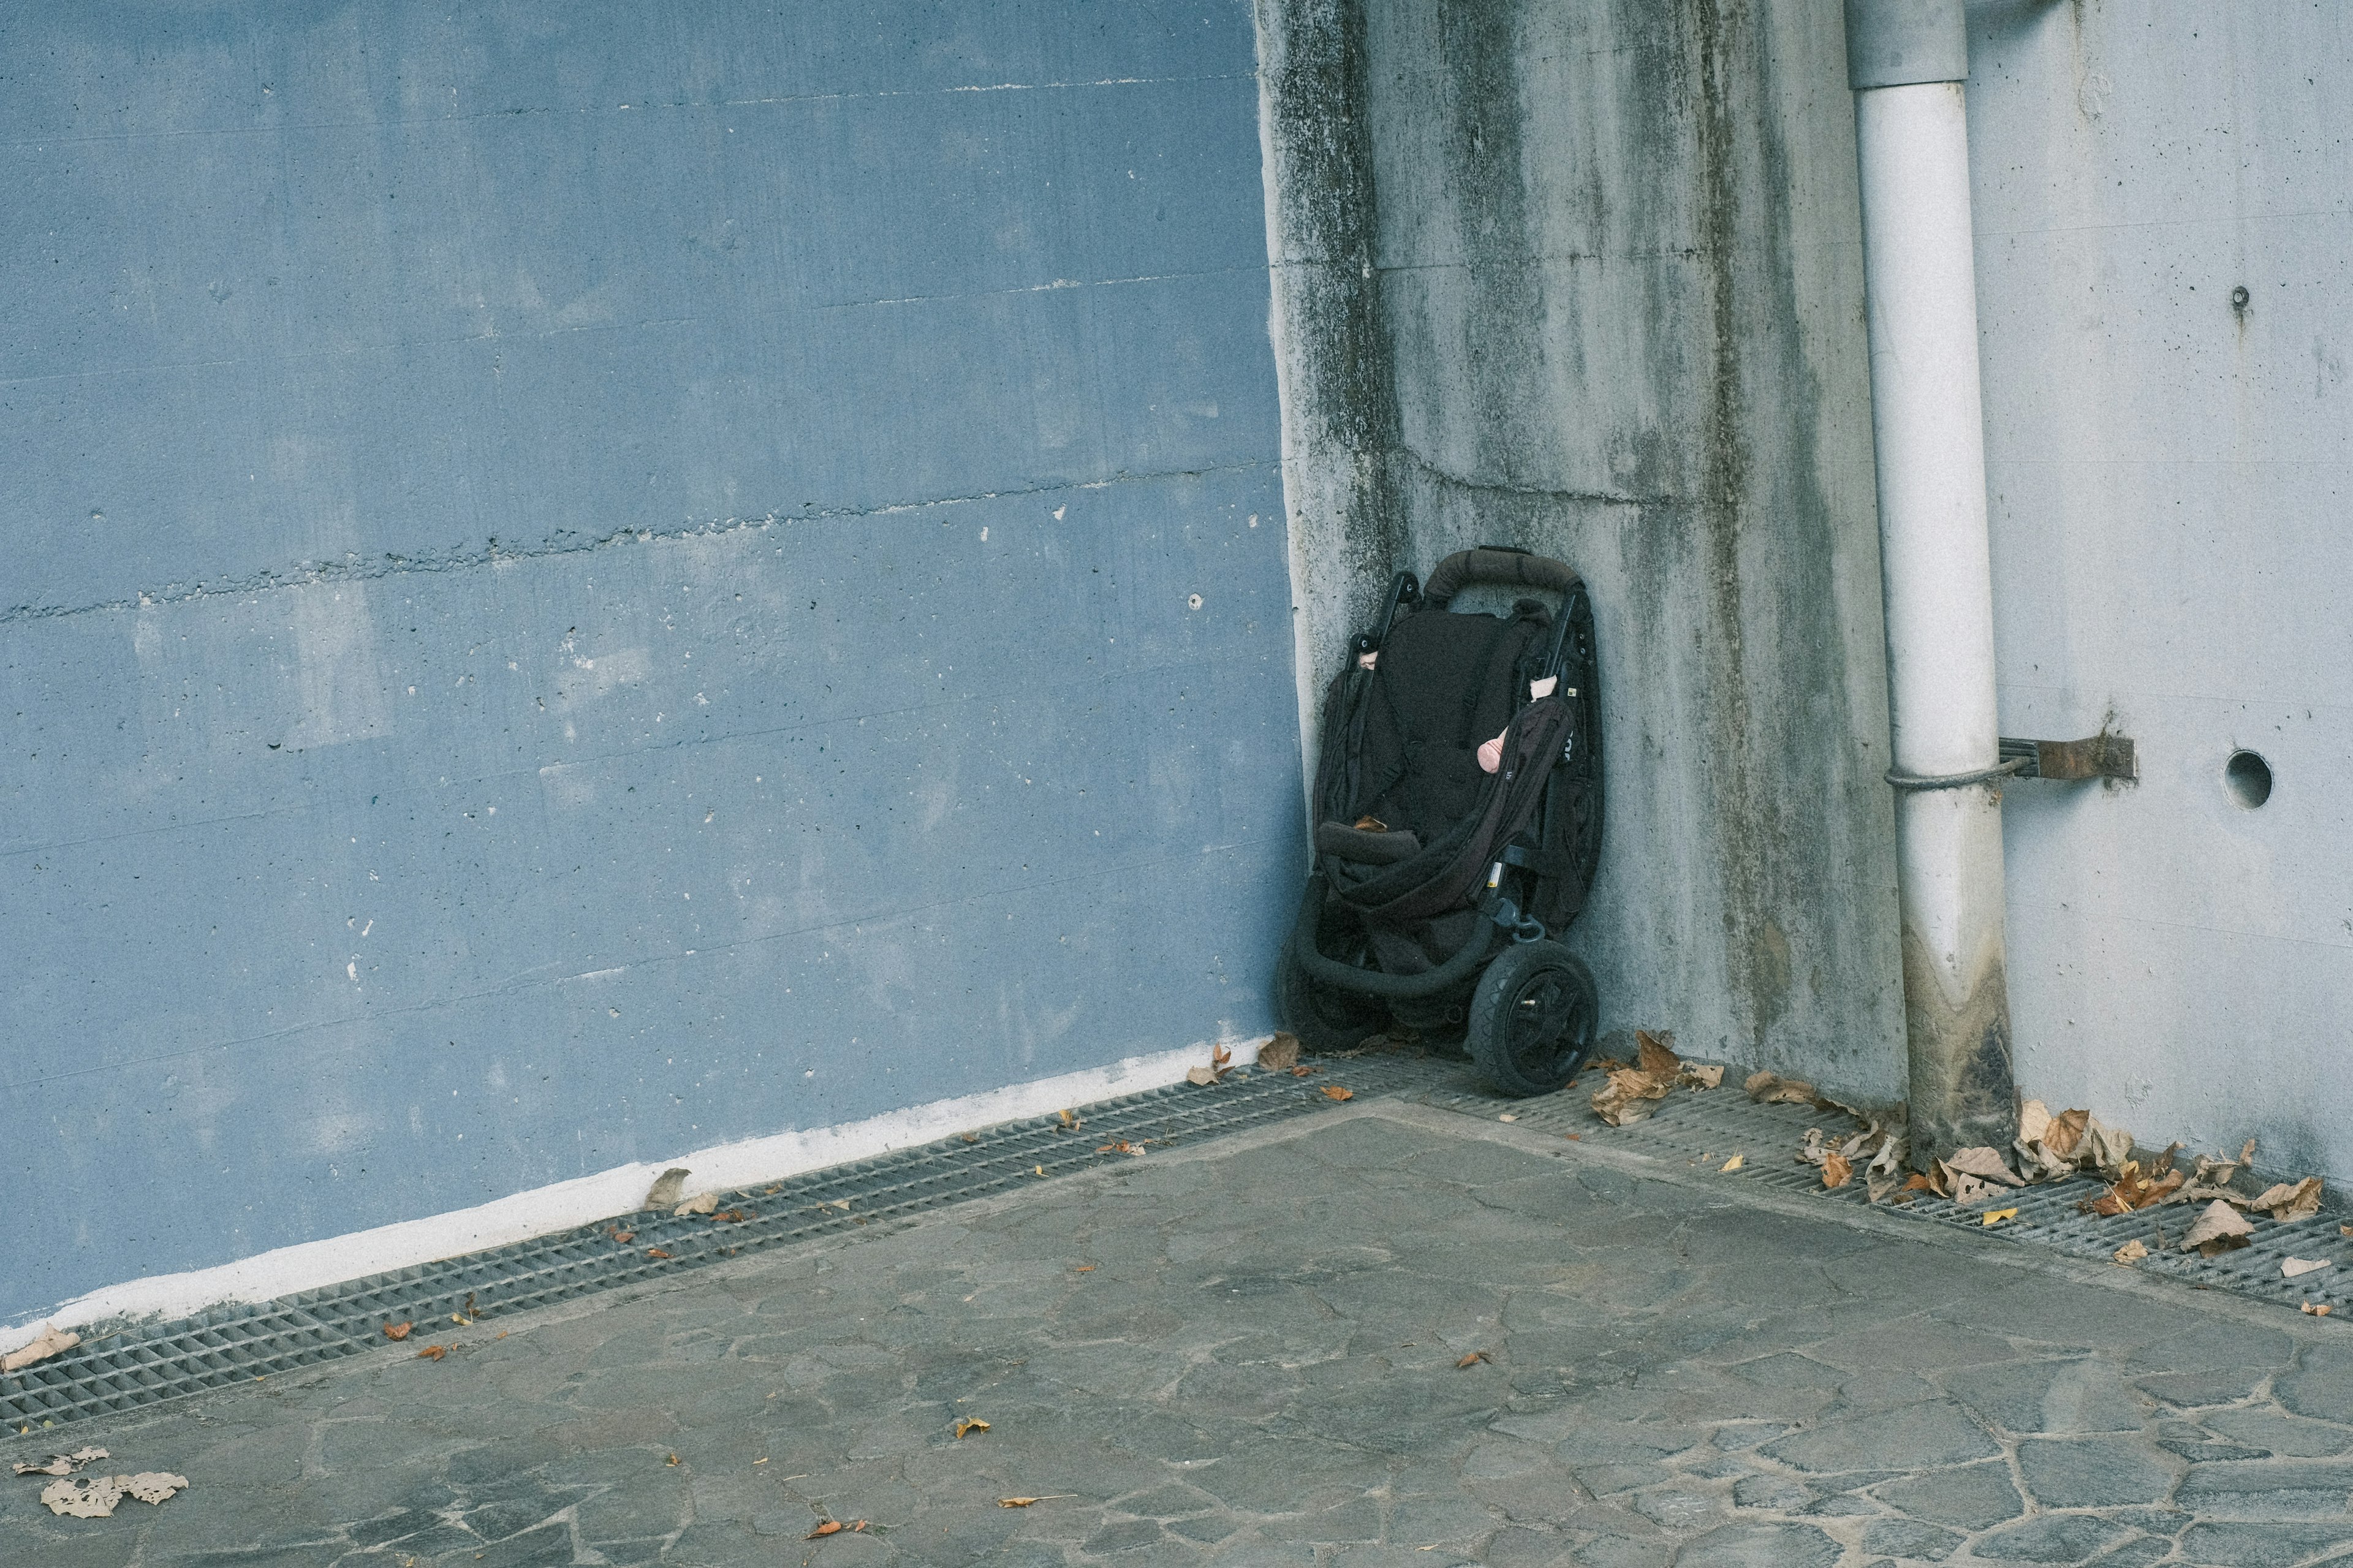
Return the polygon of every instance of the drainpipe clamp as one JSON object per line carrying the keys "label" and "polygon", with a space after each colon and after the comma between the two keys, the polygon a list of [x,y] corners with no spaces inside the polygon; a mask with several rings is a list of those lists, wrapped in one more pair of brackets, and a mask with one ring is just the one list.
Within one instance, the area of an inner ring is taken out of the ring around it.
{"label": "drainpipe clamp", "polygon": [[1990,767],[1961,773],[1937,775],[1919,775],[1890,768],[1883,776],[1889,784],[1900,790],[1930,791],[1951,789],[1997,780],[2018,772],[2024,766],[2027,759],[2012,758]]}

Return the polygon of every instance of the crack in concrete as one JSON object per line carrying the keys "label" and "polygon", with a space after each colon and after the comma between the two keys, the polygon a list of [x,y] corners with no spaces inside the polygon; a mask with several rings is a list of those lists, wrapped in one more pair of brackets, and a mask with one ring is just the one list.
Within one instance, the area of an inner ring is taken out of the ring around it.
{"label": "crack in concrete", "polygon": [[659,526],[624,526],[601,534],[558,532],[522,546],[490,538],[481,544],[417,555],[389,552],[373,560],[351,554],[339,561],[300,563],[290,568],[264,570],[232,579],[169,584],[124,597],[62,606],[25,602],[0,610],[0,627],[100,613],[146,609],[216,597],[231,597],[327,583],[368,582],[411,574],[437,574],[577,554],[631,545],[710,539],[811,522],[892,517],[994,501],[1257,471],[1274,466],[1264,460],[1245,462],[987,490],[967,494],[867,507],[815,508]]}
{"label": "crack in concrete", "polygon": [[1402,442],[1391,449],[1419,472],[1447,486],[1476,493],[1504,495],[1559,503],[1643,508],[1695,508],[1730,503],[1665,493],[1648,494],[1603,490],[1571,490],[1498,480],[1474,479],[1448,470]]}

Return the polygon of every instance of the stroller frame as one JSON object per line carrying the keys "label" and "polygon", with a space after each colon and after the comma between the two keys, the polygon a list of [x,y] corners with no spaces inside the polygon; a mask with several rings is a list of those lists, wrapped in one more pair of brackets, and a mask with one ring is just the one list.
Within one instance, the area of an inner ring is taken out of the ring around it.
{"label": "stroller frame", "polygon": [[[1476,582],[1537,588],[1557,598],[1534,678],[1556,679],[1548,698],[1529,698],[1525,662],[1513,672],[1515,692],[1501,769],[1483,788],[1476,809],[1379,886],[1389,897],[1369,909],[1352,898],[1319,846],[1283,959],[1277,988],[1286,1025],[1310,1047],[1345,1049],[1391,1013],[1417,1028],[1463,1022],[1470,1053],[1497,1087],[1515,1095],[1552,1091],[1574,1075],[1591,1047],[1599,1009],[1589,973],[1553,938],[1580,913],[1598,860],[1602,816],[1598,675],[1591,603],[1580,578],[1564,563],[1509,547],[1484,546],[1447,557],[1423,584],[1409,571],[1392,576],[1377,631],[1357,634],[1329,694],[1314,796],[1315,817],[1356,811],[1366,783],[1357,770],[1381,654],[1403,615],[1442,611],[1462,587]],[[1368,933],[1469,910],[1479,917],[1453,952],[1422,967],[1381,967]]]}

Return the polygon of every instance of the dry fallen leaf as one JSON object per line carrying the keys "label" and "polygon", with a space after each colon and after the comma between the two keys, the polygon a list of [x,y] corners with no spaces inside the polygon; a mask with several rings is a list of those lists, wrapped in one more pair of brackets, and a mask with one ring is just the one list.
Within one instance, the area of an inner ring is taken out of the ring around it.
{"label": "dry fallen leaf", "polygon": [[1041,1164],[1033,1166],[1034,1173],[1039,1177],[1044,1177],[1046,1173],[1043,1169]]}
{"label": "dry fallen leaf", "polygon": [[970,1418],[960,1418],[955,1423],[954,1436],[959,1439],[973,1432],[978,1431],[983,1432],[990,1430],[990,1424],[984,1420]]}
{"label": "dry fallen leaf", "polygon": [[12,1373],[77,1346],[81,1342],[78,1333],[59,1331],[52,1324],[47,1324],[40,1334],[26,1344],[0,1357],[0,1373]]}
{"label": "dry fallen leaf", "polygon": [[1725,1070],[1721,1064],[1704,1065],[1684,1062],[1679,1070],[1678,1080],[1696,1089],[1713,1089],[1720,1086]]}
{"label": "dry fallen leaf", "polygon": [[1187,1082],[1198,1087],[1208,1087],[1215,1085],[1219,1080],[1219,1076],[1212,1068],[1205,1065],[1198,1065],[1187,1070],[1186,1079]]}
{"label": "dry fallen leaf", "polygon": [[1143,1155],[1144,1150],[1124,1140],[1121,1140],[1113,1143],[1098,1147],[1095,1152],[1099,1153],[1119,1152],[1139,1157]]}
{"label": "dry fallen leaf", "polygon": [[2206,1208],[2180,1245],[2182,1250],[2197,1249],[2203,1256],[2211,1258],[2223,1251],[2246,1246],[2252,1225],[2227,1202],[2216,1200]]}
{"label": "dry fallen leaf", "polygon": [[2332,1267],[2332,1260],[2323,1259],[2309,1259],[2289,1257],[2282,1260],[2281,1270],[2283,1277],[2291,1279]]}
{"label": "dry fallen leaf", "polygon": [[1989,1146],[1974,1146],[1954,1151],[1944,1157],[1943,1163],[1948,1170],[2015,1187],[2024,1185],[2023,1181],[2010,1169],[2002,1155]]}
{"label": "dry fallen leaf", "polygon": [[1818,1097],[1813,1086],[1801,1080],[1786,1079],[1767,1070],[1761,1070],[1749,1076],[1744,1082],[1744,1089],[1752,1100],[1764,1104],[1785,1103],[1811,1105]]}
{"label": "dry fallen leaf", "polygon": [[2148,1257],[2149,1249],[2143,1241],[2136,1238],[2128,1241],[2112,1254],[2113,1261],[2120,1265],[2130,1266]]}
{"label": "dry fallen leaf", "polygon": [[609,1226],[607,1235],[619,1245],[629,1245],[634,1239],[634,1232]]}
{"label": "dry fallen leaf", "polygon": [[474,1321],[459,1314],[453,1313],[450,1318],[451,1322],[459,1326],[472,1326]]}
{"label": "dry fallen leaf", "polygon": [[1473,1351],[1461,1357],[1455,1364],[1457,1370],[1466,1369],[1492,1360],[1490,1353],[1484,1351]]}
{"label": "dry fallen leaf", "polygon": [[1848,1159],[1833,1150],[1825,1153],[1822,1163],[1822,1186],[1827,1189],[1841,1188],[1852,1180],[1852,1168]]}
{"label": "dry fallen leaf", "polygon": [[677,1454],[673,1452],[667,1456],[666,1465],[671,1467],[679,1466],[681,1461]]}
{"label": "dry fallen leaf", "polygon": [[385,1324],[382,1331],[388,1341],[398,1342],[406,1339],[414,1328],[413,1321],[405,1321],[397,1324]]}
{"label": "dry fallen leaf", "polygon": [[815,1540],[839,1532],[845,1528],[841,1521],[828,1520],[819,1523],[805,1539]]}
{"label": "dry fallen leaf", "polygon": [[1075,1130],[1082,1124],[1069,1109],[1058,1110],[1057,1115],[1062,1127],[1066,1129]]}
{"label": "dry fallen leaf", "polygon": [[1664,1031],[1657,1036],[1649,1031],[1638,1029],[1634,1032],[1638,1048],[1637,1069],[1648,1074],[1673,1076],[1681,1069],[1681,1059],[1672,1047],[1672,1033]]}
{"label": "dry fallen leaf", "polygon": [[158,1506],[180,1490],[188,1488],[189,1482],[185,1477],[162,1472],[143,1472],[139,1474],[113,1478],[134,1499]]}
{"label": "dry fallen leaf", "polygon": [[684,1184],[691,1173],[687,1168],[670,1168],[663,1172],[649,1189],[642,1207],[649,1210],[667,1208],[678,1203],[683,1194]]}
{"label": "dry fallen leaf", "polygon": [[2020,1211],[2015,1207],[1986,1211],[1980,1216],[1981,1226],[1989,1226],[2015,1217]]}
{"label": "dry fallen leaf", "polygon": [[1624,1126],[1647,1117],[1655,1107],[1649,1102],[1663,1099],[1675,1082],[1672,1074],[1661,1075],[1623,1068],[1609,1071],[1602,1088],[1595,1091],[1590,1100],[1591,1110],[1609,1125]]}
{"label": "dry fallen leaf", "polygon": [[1946,1177],[1949,1199],[1957,1205],[1972,1206],[1987,1201],[2000,1190],[1994,1184],[1968,1173],[1947,1171]]}
{"label": "dry fallen leaf", "polygon": [[2077,1204],[2080,1212],[2111,1216],[2187,1196],[2182,1172],[2168,1169],[2154,1180],[2143,1176],[2137,1161],[2126,1160],[2116,1170],[2114,1184],[2100,1197]]}
{"label": "dry fallen leaf", "polygon": [[1345,1101],[1353,1099],[1353,1091],[1335,1085],[1326,1085],[1322,1088],[1321,1092],[1328,1098],[1335,1101]]}
{"label": "dry fallen leaf", "polygon": [[1744,1166],[1745,1159],[1743,1155],[1735,1153],[1721,1168],[1722,1173],[1732,1173],[1739,1170]]}
{"label": "dry fallen leaf", "polygon": [[1295,1078],[1303,1078],[1321,1070],[1320,1067],[1309,1065],[1297,1065],[1289,1069],[1290,1075]]}
{"label": "dry fallen leaf", "polygon": [[714,1212],[717,1206],[716,1194],[705,1193],[676,1205],[672,1211],[674,1217],[682,1217],[694,1215],[707,1215]]}
{"label": "dry fallen leaf", "polygon": [[2322,1194],[2322,1179],[2314,1175],[2294,1184],[2276,1184],[2253,1199],[2251,1206],[2279,1221],[2295,1221],[2311,1217],[2318,1214]]}
{"label": "dry fallen leaf", "polygon": [[2330,1315],[2333,1307],[2327,1303],[2318,1303],[2306,1302],[2301,1304],[2300,1310],[2306,1314],[2319,1317]]}
{"label": "dry fallen leaf", "polygon": [[1301,1049],[1299,1039],[1289,1032],[1277,1032],[1268,1043],[1261,1047],[1257,1057],[1257,1063],[1262,1068],[1271,1071],[1288,1070],[1297,1064]]}
{"label": "dry fallen leaf", "polygon": [[41,1474],[63,1477],[97,1460],[111,1457],[108,1450],[100,1447],[87,1447],[72,1453],[54,1455],[43,1464],[18,1462],[12,1466],[16,1475]]}
{"label": "dry fallen leaf", "polygon": [[438,1343],[426,1346],[417,1352],[417,1359],[427,1359],[438,1362],[445,1358],[448,1352],[448,1347]]}
{"label": "dry fallen leaf", "polygon": [[2113,1180],[2116,1172],[2133,1156],[2134,1140],[2129,1131],[2104,1124],[2095,1117],[2090,1117],[2075,1156],[2078,1164],[2086,1164],[2098,1171],[2104,1177]]}
{"label": "dry fallen leaf", "polygon": [[1026,1497],[1009,1497],[997,1499],[998,1506],[1002,1508],[1028,1508],[1041,1500],[1038,1497],[1029,1496]]}
{"label": "dry fallen leaf", "polygon": [[127,1478],[95,1476],[84,1479],[69,1479],[53,1481],[39,1493],[39,1500],[55,1514],[82,1518],[108,1518],[126,1489]]}
{"label": "dry fallen leaf", "polygon": [[659,1247],[647,1248],[647,1256],[658,1259],[670,1259],[673,1255]]}
{"label": "dry fallen leaf", "polygon": [[2073,1162],[2082,1143],[2089,1123],[2089,1111],[2083,1109],[2072,1109],[2052,1118],[2040,1141],[2048,1152],[2062,1160]]}

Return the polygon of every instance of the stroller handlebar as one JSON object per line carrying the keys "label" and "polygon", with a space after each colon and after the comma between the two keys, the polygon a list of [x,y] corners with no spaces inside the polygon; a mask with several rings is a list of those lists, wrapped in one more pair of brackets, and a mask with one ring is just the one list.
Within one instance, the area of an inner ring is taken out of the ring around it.
{"label": "stroller handlebar", "polygon": [[1457,552],[1444,558],[1430,574],[1420,593],[1425,602],[1441,608],[1461,587],[1472,583],[1524,585],[1565,595],[1580,583],[1579,575],[1565,563],[1518,549],[1490,545]]}

